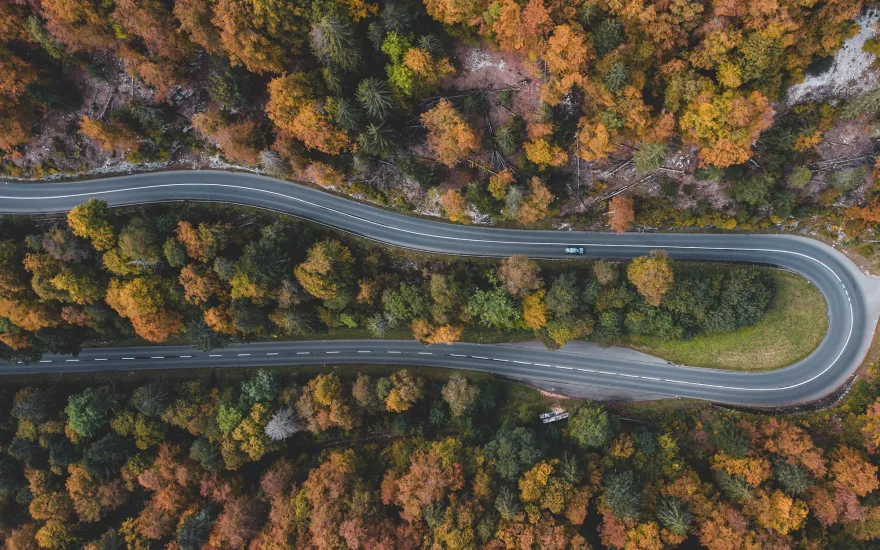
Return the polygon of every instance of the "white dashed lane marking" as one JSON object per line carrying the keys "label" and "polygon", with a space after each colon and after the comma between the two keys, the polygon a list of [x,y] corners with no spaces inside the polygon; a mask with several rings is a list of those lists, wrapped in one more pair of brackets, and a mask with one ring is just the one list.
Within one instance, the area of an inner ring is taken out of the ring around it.
{"label": "white dashed lane marking", "polygon": [[[499,358],[493,358],[482,356],[470,356],[462,354],[445,354],[445,356],[477,359],[482,360],[489,360],[506,363],[511,362],[515,364],[530,365],[547,368],[554,368],[564,370],[576,370],[582,372],[607,376],[612,376],[645,380],[658,382],[675,383],[681,383],[680,381],[674,380],[620,373],[601,371],[584,368],[579,368],[557,365],[553,365],[541,363],[533,363],[522,361]],[[402,354],[402,351],[391,350],[387,350],[386,353],[391,354]],[[415,354],[422,355],[435,355],[431,352],[420,351]],[[297,355],[311,355],[311,351],[296,352]],[[247,357],[253,355],[249,353],[238,353],[237,356],[242,357]],[[267,352],[266,356],[278,356],[279,352]],[[324,354],[340,354],[340,351],[325,351]],[[357,353],[372,353],[372,350],[358,350]],[[165,356],[153,356],[149,359],[165,359]],[[96,358],[92,361],[107,361],[110,359],[104,358]],[[137,358],[131,357],[122,357],[121,360],[134,360]],[[67,359],[66,362],[80,362],[80,359]],[[211,354],[207,357],[222,357],[222,354]],[[39,363],[52,363],[52,360],[40,360]],[[188,355],[183,355],[178,358],[191,358],[194,356]]]}
{"label": "white dashed lane marking", "polygon": [[[212,183],[171,183],[123,188],[53,196],[13,197],[0,196],[3,200],[52,200],[131,192],[149,189],[186,187],[205,187],[228,188],[275,196],[318,208],[336,215],[357,220],[358,222],[395,230],[401,233],[450,241],[490,244],[559,246],[577,244],[569,242],[554,242],[510,241],[470,238],[429,233],[395,227],[334,208],[290,195],[273,191],[240,185]],[[842,287],[846,290],[841,278],[831,267],[820,260],[807,254],[786,250],[762,248],[691,246],[636,244],[611,244],[593,243],[584,245],[598,248],[643,249],[662,248],[673,250],[713,250],[770,253],[790,254],[811,260],[826,268],[838,280]],[[788,386],[763,388],[736,387],[676,380],[664,380],[671,383],[720,389],[748,391],[776,391],[793,389],[813,381],[828,372],[840,359],[847,349],[854,330],[855,322],[852,300],[848,298],[850,313],[850,326],[845,342],[834,360],[821,371],[810,378]],[[618,373],[600,373],[614,376]]]}

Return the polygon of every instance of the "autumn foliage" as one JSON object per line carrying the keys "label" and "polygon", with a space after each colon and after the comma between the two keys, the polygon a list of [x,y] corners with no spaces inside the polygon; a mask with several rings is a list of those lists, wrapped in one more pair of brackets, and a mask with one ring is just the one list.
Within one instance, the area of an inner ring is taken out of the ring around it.
{"label": "autumn foliage", "polygon": [[609,221],[610,229],[619,234],[625,233],[633,223],[635,219],[633,207],[633,201],[631,197],[624,195],[617,195],[610,200],[608,208],[610,217]]}
{"label": "autumn foliage", "polygon": [[444,99],[439,102],[432,108],[421,115],[421,122],[428,131],[428,146],[437,161],[451,167],[466,157],[478,148],[479,143],[477,134],[455,109],[449,101]]}
{"label": "autumn foliage", "polygon": [[[150,381],[101,386],[27,386],[10,392],[5,414],[13,429],[3,453],[3,481],[27,490],[29,499],[16,515],[4,514],[7,549],[62,548],[75,540],[94,550],[126,540],[142,548],[193,541],[205,548],[419,548],[428,545],[523,549],[588,550],[590,539],[612,548],[665,550],[684,547],[690,538],[709,550],[794,547],[810,532],[821,549],[830,538],[843,547],[870,547],[880,540],[876,456],[857,430],[872,413],[861,406],[878,396],[874,365],[862,387],[838,408],[785,418],[694,405],[680,408],[673,418],[649,413],[637,427],[596,403],[564,405],[574,415],[554,435],[540,429],[536,408],[510,398],[502,382],[477,374],[451,374],[425,381],[408,369],[313,374],[261,370],[237,379],[183,379],[174,385]],[[275,411],[288,411],[295,404],[292,420],[309,428],[292,439],[271,442],[265,434]],[[77,436],[71,426],[103,419],[90,437]],[[457,433],[462,425],[482,431],[478,440]],[[523,410],[502,419],[497,410]],[[316,456],[312,448],[329,444],[333,445]]]}
{"label": "autumn foliage", "polygon": [[269,101],[266,108],[269,116],[279,129],[302,142],[308,148],[331,154],[337,154],[348,146],[349,140],[345,133],[334,126],[330,120],[321,103],[314,97],[308,75],[304,73],[293,73],[276,78],[269,83]]}
{"label": "autumn foliage", "polygon": [[719,96],[714,96],[704,92],[689,105],[679,121],[688,138],[701,146],[700,152],[702,165],[712,165],[723,167],[744,162],[752,156],[751,147],[762,131],[770,127],[773,120],[773,112],[766,97],[759,92],[753,92],[747,95],[738,95],[732,92],[726,92]]}
{"label": "autumn foliage", "polygon": [[549,215],[549,208],[554,199],[554,197],[547,185],[537,177],[533,177],[529,183],[529,192],[520,205],[517,214],[517,221],[525,225],[533,224],[543,219]]}
{"label": "autumn foliage", "polygon": [[193,119],[193,125],[203,134],[214,140],[225,156],[234,162],[246,165],[255,165],[259,160],[259,151],[256,145],[256,125],[253,121],[245,120],[236,122],[225,120],[222,114],[216,111],[207,111],[196,115]]}
{"label": "autumn foliage", "polygon": [[467,223],[468,219],[466,210],[467,206],[467,202],[460,192],[454,189],[450,189],[440,196],[439,201],[444,210],[446,215],[451,221],[461,223]]}
{"label": "autumn foliage", "polygon": [[121,316],[130,320],[136,332],[145,339],[154,342],[161,342],[166,340],[172,335],[180,333],[183,327],[182,318],[178,312],[170,308],[167,300],[168,292],[163,281],[154,277],[145,276],[122,281],[115,279],[111,281],[107,291],[106,302]]}
{"label": "autumn foliage", "polygon": [[670,260],[665,252],[653,250],[650,256],[636,258],[629,265],[627,269],[627,276],[648,304],[658,306],[672,285],[674,278]]}
{"label": "autumn foliage", "polygon": [[137,134],[120,123],[116,122],[106,123],[98,120],[83,116],[80,123],[80,131],[89,138],[95,141],[103,151],[122,153],[138,148],[138,139]]}

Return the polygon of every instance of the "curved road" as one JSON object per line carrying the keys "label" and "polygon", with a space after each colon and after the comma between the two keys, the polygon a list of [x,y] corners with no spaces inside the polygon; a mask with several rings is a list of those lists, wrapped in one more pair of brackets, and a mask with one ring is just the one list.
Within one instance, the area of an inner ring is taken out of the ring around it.
{"label": "curved road", "polygon": [[821,243],[809,239],[785,235],[600,233],[501,229],[448,224],[389,212],[296,184],[250,174],[212,171],[183,171],[154,173],[67,183],[35,184],[6,183],[0,187],[0,213],[21,214],[63,212],[93,197],[115,206],[189,200],[234,203],[279,211],[392,245],[437,253],[504,257],[519,253],[535,258],[565,258],[565,246],[582,246],[590,258],[628,259],[661,248],[675,259],[759,263],[794,271],[814,282],[828,303],[829,322],[827,336],[810,356],[795,365],[764,373],[733,372],[522,348],[505,345],[458,344],[427,347],[411,341],[323,341],[248,344],[201,355],[190,348],[173,346],[115,349],[85,349],[78,359],[46,356],[40,365],[2,369],[7,373],[238,365],[380,363],[467,368],[526,378],[704,399],[731,404],[765,406],[801,403],[819,399],[842,385],[855,371],[866,354],[876,323],[878,288],[847,257]]}

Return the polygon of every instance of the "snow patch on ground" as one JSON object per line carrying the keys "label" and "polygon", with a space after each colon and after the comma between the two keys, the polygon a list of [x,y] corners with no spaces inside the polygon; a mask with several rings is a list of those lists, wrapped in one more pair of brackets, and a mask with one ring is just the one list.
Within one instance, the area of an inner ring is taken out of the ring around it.
{"label": "snow patch on ground", "polygon": [[495,55],[483,48],[474,48],[467,54],[463,60],[463,64],[466,69],[471,72],[475,72],[485,68],[490,67],[500,70],[504,70],[505,66],[505,59],[500,59]]}
{"label": "snow patch on ground", "polygon": [[872,9],[856,18],[856,22],[860,27],[860,33],[847,40],[835,56],[832,67],[823,74],[816,76],[809,76],[801,83],[790,88],[786,100],[788,106],[808,100],[818,100],[830,97],[848,98],[862,94],[878,86],[878,75],[872,66],[877,57],[862,50],[864,43],[876,35],[875,25],[880,19],[880,11]]}

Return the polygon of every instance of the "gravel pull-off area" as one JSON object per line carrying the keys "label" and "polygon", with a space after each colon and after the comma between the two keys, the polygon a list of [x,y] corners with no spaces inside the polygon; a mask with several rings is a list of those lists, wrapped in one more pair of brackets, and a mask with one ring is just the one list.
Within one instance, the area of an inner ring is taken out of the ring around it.
{"label": "gravel pull-off area", "polygon": [[801,83],[790,88],[785,103],[790,106],[808,100],[819,100],[830,97],[850,98],[864,93],[878,86],[878,71],[872,67],[877,57],[862,50],[864,43],[876,35],[876,25],[880,19],[880,11],[872,9],[855,18],[861,29],[858,34],[847,40],[835,56],[833,64],[830,69],[821,75],[809,76]]}

